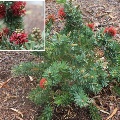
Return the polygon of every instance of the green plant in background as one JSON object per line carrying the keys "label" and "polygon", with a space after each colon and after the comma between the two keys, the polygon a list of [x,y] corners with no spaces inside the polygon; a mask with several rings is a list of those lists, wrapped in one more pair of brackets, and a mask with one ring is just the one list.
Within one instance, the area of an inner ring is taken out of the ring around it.
{"label": "green plant in background", "polygon": [[[119,63],[120,54],[119,56],[120,46],[117,42],[112,39],[115,35],[116,31],[114,27],[103,29],[94,34],[94,24],[89,24],[86,26],[83,22],[81,17],[81,13],[78,8],[73,6],[71,1],[64,4],[64,8],[60,8],[58,12],[58,17],[65,22],[65,27],[58,33],[51,34],[47,33],[51,27],[54,22],[49,21],[46,25],[46,48],[45,52],[34,52],[35,55],[42,57],[43,61],[42,63],[36,64],[36,68],[41,71],[41,73],[33,71],[33,73],[40,73],[32,75],[37,77],[40,82],[38,86],[30,92],[29,97],[34,103],[44,106],[42,117],[38,118],[41,120],[51,120],[54,109],[54,106],[62,106],[69,105],[73,103],[80,107],[90,106],[90,110],[93,115],[92,119],[100,120],[96,111],[96,108],[92,104],[93,99],[89,96],[92,94],[96,94],[100,92],[102,88],[107,86],[111,82],[115,79],[119,81],[119,76],[120,62]],[[13,68],[13,72],[18,75],[20,74],[27,75],[31,75],[31,70],[35,67],[31,65],[29,67],[25,66],[28,64],[23,64]],[[44,61],[44,66],[41,70],[41,65]]]}
{"label": "green plant in background", "polygon": [[44,48],[44,43],[42,43],[44,38],[40,36],[42,35],[41,31],[39,31],[39,34],[37,36],[36,40],[38,41],[34,40],[34,36],[29,35],[25,33],[24,29],[23,18],[25,14],[26,10],[25,11],[26,2],[22,1],[1,1],[0,4],[0,50],[37,50],[35,49],[40,50]]}

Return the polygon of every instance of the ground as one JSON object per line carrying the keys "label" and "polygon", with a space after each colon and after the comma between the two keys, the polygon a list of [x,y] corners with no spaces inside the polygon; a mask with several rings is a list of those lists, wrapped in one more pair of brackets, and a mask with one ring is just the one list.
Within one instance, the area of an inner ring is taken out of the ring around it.
{"label": "ground", "polygon": [[[20,76],[22,77],[15,77],[11,78],[11,66],[12,68],[14,64],[15,65],[22,63],[20,62],[24,62],[33,61],[35,58],[28,52],[0,52],[0,116],[0,120],[19,120],[21,116],[23,120],[34,120],[36,115],[37,115],[37,111],[36,113],[37,108],[34,104],[27,99],[27,96],[30,90],[30,89],[34,87],[34,81],[32,82],[30,82],[30,80],[31,79]],[[10,78],[10,80],[7,84],[3,86],[2,85],[5,81],[9,80]],[[1,85],[2,87],[1,89]],[[23,114],[23,118],[22,116]]]}
{"label": "ground", "polygon": [[[26,62],[31,61],[39,62],[41,60],[34,56],[29,52],[5,52],[0,51],[0,120],[35,120],[38,115],[39,113],[40,115],[41,108],[40,106],[36,106],[35,104],[28,100],[27,95],[28,95],[30,90],[36,86],[36,80],[31,81],[29,77],[21,77],[23,76],[17,77],[12,77],[11,71],[11,67],[18,64],[22,62]],[[79,5],[82,12],[83,13],[83,17],[86,22],[95,22],[96,26],[96,31],[100,26],[104,26],[106,27],[111,25],[115,26],[118,31],[117,35],[115,39],[120,41],[120,15],[119,17],[120,11],[120,1],[118,0],[95,0],[97,1],[91,0],[76,0]],[[96,105],[98,108],[102,117],[102,120],[106,120],[106,118],[110,116],[113,112],[113,116],[108,120],[120,120],[120,97],[119,97],[111,91],[112,83],[111,85],[103,90],[102,90],[100,94],[95,96],[94,98],[96,102]],[[54,13],[57,17],[57,10],[62,6],[58,4],[51,0],[47,0],[46,3],[46,17],[48,14],[52,14]],[[87,108],[83,109],[79,109],[81,118],[67,119],[70,120],[90,120],[89,115],[89,111],[88,113]],[[60,29],[62,25],[61,26],[60,22],[56,22],[54,29],[58,30]],[[55,112],[56,115],[62,110],[60,109],[56,111]],[[61,114],[61,118],[61,120],[65,120],[62,116],[66,114]],[[54,116],[54,120],[58,120],[60,119]],[[75,111],[72,112],[76,112],[76,109]],[[58,19],[55,20],[58,21]],[[67,109],[69,109],[68,106]]]}
{"label": "ground", "polygon": [[26,7],[26,15],[24,17],[24,24],[25,30],[27,33],[31,33],[33,29],[33,28],[37,27],[35,28],[40,28],[41,31],[45,30],[44,29],[44,2],[42,1],[30,2],[32,1],[27,1],[26,4],[27,2]]}

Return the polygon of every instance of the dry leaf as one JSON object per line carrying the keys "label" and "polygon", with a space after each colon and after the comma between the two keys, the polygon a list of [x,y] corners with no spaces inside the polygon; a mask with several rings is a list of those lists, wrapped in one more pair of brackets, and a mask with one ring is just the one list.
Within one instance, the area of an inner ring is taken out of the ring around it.
{"label": "dry leaf", "polygon": [[119,108],[115,108],[110,116],[106,118],[108,119],[105,120],[108,120],[113,117],[116,113],[118,109]]}
{"label": "dry leaf", "polygon": [[31,76],[29,76],[31,82],[32,80],[33,82],[33,77]]}
{"label": "dry leaf", "polygon": [[22,118],[23,116],[22,112],[18,111],[17,109],[11,108],[10,109],[16,112],[21,115]]}

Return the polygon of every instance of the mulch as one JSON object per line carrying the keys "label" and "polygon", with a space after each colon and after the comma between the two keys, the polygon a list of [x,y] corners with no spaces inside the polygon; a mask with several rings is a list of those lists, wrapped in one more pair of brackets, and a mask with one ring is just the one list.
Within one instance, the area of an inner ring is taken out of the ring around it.
{"label": "mulch", "polygon": [[[20,64],[22,62],[27,62],[32,61],[39,62],[39,58],[34,57],[30,52],[5,52],[0,51],[0,87],[5,81],[9,80],[7,84],[4,85],[4,87],[0,88],[0,120],[35,120],[38,115],[39,114],[41,109],[40,106],[37,106],[28,99],[27,97],[29,93],[32,88],[35,88],[36,84],[36,81],[32,81],[27,77],[23,77],[23,76],[11,78],[12,76],[11,72],[11,68],[12,66]],[[76,3],[80,5],[80,8],[83,14],[83,19],[87,22],[94,22],[96,25],[96,29],[99,29],[101,25],[102,26],[106,27],[111,25],[115,26],[118,31],[117,35],[115,39],[120,40],[120,10],[120,1],[118,0],[95,0],[97,1],[91,0],[77,0],[73,3],[76,4]],[[101,93],[94,98],[96,102],[96,106],[99,107],[101,116],[102,116],[102,120],[106,120],[106,119],[109,115],[113,113],[116,107],[118,108],[117,112],[112,117],[110,120],[120,120],[120,97],[117,96],[111,92],[109,87],[104,89]],[[55,1],[47,0],[46,3],[46,16],[49,14],[55,14],[57,23],[56,21],[53,31],[57,31],[63,27],[57,18],[57,12],[61,5],[56,3]],[[80,113],[81,118],[74,118],[72,119],[68,118],[68,120],[89,120],[89,113],[87,110],[87,108],[83,109],[77,109],[77,107],[73,106],[71,107],[76,108],[73,110],[68,107],[65,108],[68,109],[72,112],[74,113],[78,110],[78,111],[77,114]],[[66,114],[68,113],[62,114],[61,111],[62,108],[56,108],[59,110],[53,112],[55,112],[56,116],[60,111],[61,115],[60,117],[59,114],[57,119],[54,114],[54,119],[52,120],[64,120],[66,119],[62,118]]]}
{"label": "mulch", "polygon": [[23,77],[22,76],[18,77],[12,77],[11,72],[11,68],[15,65],[17,65],[21,63],[22,62],[30,62],[36,60],[34,59],[38,60],[29,52],[0,52],[0,86],[5,82],[10,79],[10,81],[1,88],[0,89],[0,120],[35,120],[35,116],[37,115],[36,110],[37,112],[37,106],[31,102],[29,101],[27,97],[30,90],[35,87],[34,82],[34,81],[31,82],[29,78]]}

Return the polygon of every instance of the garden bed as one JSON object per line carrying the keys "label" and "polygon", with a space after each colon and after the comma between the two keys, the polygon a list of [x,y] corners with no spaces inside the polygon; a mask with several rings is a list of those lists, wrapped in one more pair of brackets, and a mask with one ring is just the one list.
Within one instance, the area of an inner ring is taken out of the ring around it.
{"label": "garden bed", "polygon": [[[0,105],[0,120],[13,120],[11,119],[18,120],[35,120],[38,115],[40,115],[42,107],[37,106],[31,102],[26,98],[31,89],[35,87],[36,85],[36,80],[31,80],[30,77],[23,77],[11,78],[11,67],[20,63],[21,62],[25,62],[32,61],[39,62],[40,60],[32,55],[28,52],[0,52],[0,81],[1,85],[6,81],[10,79],[10,81],[3,86],[0,90],[0,95],[1,93],[0,100],[1,98]],[[120,118],[120,107],[119,105],[120,101],[120,97],[113,92],[111,88],[112,88],[115,83],[111,83],[107,88],[104,88],[100,94],[96,96],[94,96],[95,102],[96,100],[96,105],[99,110],[103,120],[107,120],[105,119],[112,114],[111,120],[119,120]],[[54,113],[54,119],[52,120],[65,120],[64,116],[67,116],[68,118],[65,119],[69,120],[88,120],[90,119],[88,110],[87,108],[81,109],[80,109],[73,105],[72,105],[62,109],[68,109],[67,110],[67,111],[61,114],[62,108],[59,108],[55,109]],[[116,18],[115,20],[113,17],[113,25],[116,23],[117,30],[119,27],[119,22],[117,18],[118,18],[119,18],[118,14],[119,12],[117,8],[118,8],[119,1],[116,0],[116,2],[114,1],[103,0],[99,2],[96,2],[96,5],[100,6],[102,2],[102,5],[107,5],[111,8],[113,8],[112,14],[117,17]],[[50,1],[46,3],[47,10],[46,8],[46,13],[55,13],[57,16],[57,11],[60,7],[61,6],[57,4],[54,2],[50,2]],[[88,5],[87,9],[91,9],[88,7],[92,7],[94,5],[90,5],[95,1],[91,0],[88,2],[84,2],[79,0],[80,5],[81,3],[81,9],[84,13],[84,9],[82,7]],[[62,27],[61,23],[56,23],[56,24],[54,29],[58,29],[58,31],[60,27]],[[99,29],[99,23],[100,19],[99,17],[96,21],[96,29]],[[95,21],[96,17],[95,15],[91,16],[90,14],[90,17],[93,17],[94,20],[91,22]],[[73,115],[77,115],[77,117],[70,117],[71,113]],[[119,29],[118,32],[116,39],[118,40],[119,36]],[[107,26],[110,24],[107,20],[105,25]],[[93,13],[97,11],[97,7],[95,7],[95,9]],[[85,17],[86,21],[90,19]],[[105,10],[109,10],[106,7]],[[85,13],[87,14],[88,17],[89,13]]]}

